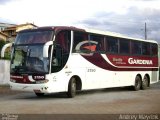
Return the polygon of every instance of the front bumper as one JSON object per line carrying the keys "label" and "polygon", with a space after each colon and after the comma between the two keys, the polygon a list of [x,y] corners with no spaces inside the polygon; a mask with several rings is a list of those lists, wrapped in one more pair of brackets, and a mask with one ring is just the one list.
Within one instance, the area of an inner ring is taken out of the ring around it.
{"label": "front bumper", "polygon": [[10,82],[10,87],[12,90],[25,91],[33,92],[38,91],[41,93],[49,93],[56,92],[56,90],[55,92],[53,88],[52,90],[52,86],[51,88],[48,83],[42,84],[26,84],[16,83]]}

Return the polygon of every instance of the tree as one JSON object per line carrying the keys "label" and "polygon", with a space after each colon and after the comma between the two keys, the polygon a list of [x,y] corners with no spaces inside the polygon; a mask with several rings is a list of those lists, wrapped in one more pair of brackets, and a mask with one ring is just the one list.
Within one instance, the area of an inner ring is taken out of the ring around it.
{"label": "tree", "polygon": [[1,54],[1,49],[2,49],[6,42],[5,41],[0,39],[0,52]]}

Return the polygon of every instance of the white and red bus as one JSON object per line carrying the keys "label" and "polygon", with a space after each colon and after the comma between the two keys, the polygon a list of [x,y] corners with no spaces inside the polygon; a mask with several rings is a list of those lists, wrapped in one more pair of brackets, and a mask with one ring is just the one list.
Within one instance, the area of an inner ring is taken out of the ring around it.
{"label": "white and red bus", "polygon": [[76,95],[76,91],[83,90],[106,88],[116,87],[131,86],[136,90],[149,88],[150,84],[158,82],[159,73],[158,72],[158,45],[156,41],[148,40],[136,39],[128,37],[118,34],[114,33],[95,30],[87,29],[81,29],[73,27],[57,27],[41,27],[33,29],[24,30],[19,32],[13,45],[12,49],[10,85],[12,89],[16,90],[29,91],[33,91],[37,96],[41,96],[46,93],[65,92],[67,93],[68,97],[73,97]]}

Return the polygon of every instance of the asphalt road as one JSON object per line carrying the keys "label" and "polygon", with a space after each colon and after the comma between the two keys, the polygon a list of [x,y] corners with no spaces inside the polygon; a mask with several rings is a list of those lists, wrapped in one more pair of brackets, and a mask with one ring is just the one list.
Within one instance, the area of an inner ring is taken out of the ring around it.
{"label": "asphalt road", "polygon": [[75,98],[67,98],[67,97],[64,93],[52,94],[47,95],[43,97],[39,98],[34,95],[34,93],[22,92],[11,91],[6,87],[0,87],[0,113],[22,114],[160,114],[160,82],[155,84],[153,84],[148,90],[133,91],[128,88],[117,88],[96,90],[79,92]]}

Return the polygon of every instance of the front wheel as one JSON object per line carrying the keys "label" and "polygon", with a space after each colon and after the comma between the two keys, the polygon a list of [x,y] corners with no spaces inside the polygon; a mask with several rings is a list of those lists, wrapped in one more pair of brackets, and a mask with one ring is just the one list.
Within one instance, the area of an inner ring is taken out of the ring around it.
{"label": "front wheel", "polygon": [[70,99],[71,98],[75,97],[76,93],[76,82],[75,78],[71,78],[70,82],[69,82],[67,95]]}
{"label": "front wheel", "polygon": [[44,93],[36,93],[35,91],[35,93],[37,97],[41,97],[44,96]]}

